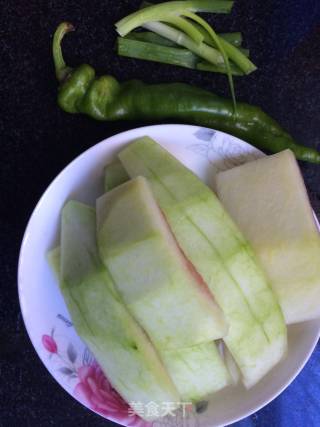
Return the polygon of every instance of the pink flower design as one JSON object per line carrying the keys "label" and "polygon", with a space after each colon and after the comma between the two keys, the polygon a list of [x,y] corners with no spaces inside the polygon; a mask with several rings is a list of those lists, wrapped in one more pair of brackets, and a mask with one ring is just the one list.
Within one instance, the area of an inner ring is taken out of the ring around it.
{"label": "pink flower design", "polygon": [[42,343],[45,349],[52,354],[57,353],[58,348],[56,343],[52,336],[47,335],[43,335],[42,338]]}
{"label": "pink flower design", "polygon": [[116,391],[114,390],[98,364],[95,361],[92,365],[82,366],[78,369],[78,376],[80,381],[74,389],[74,395],[81,401],[95,411],[107,418],[110,417],[114,420],[124,425],[138,427],[150,427],[152,423],[148,423],[143,420],[137,415],[131,415],[130,407]]}
{"label": "pink flower design", "polygon": [[82,366],[76,368],[76,362],[79,358],[76,350],[71,341],[68,345],[65,352],[60,353],[54,337],[55,328],[53,328],[50,335],[46,334],[42,335],[42,344],[46,350],[50,353],[49,357],[55,356],[64,365],[57,370],[70,379],[78,378],[79,382],[74,389],[74,396],[91,409],[108,419],[109,418],[121,424],[131,427],[152,427],[152,423],[145,421],[126,402],[112,387],[108,380],[88,349],[85,349],[82,359]]}

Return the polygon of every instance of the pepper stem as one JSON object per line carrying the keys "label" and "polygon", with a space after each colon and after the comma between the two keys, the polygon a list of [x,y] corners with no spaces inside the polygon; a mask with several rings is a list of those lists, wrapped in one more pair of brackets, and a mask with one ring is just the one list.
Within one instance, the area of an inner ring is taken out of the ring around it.
{"label": "pepper stem", "polygon": [[66,22],[62,22],[57,28],[54,34],[53,41],[52,50],[56,76],[59,82],[64,81],[70,72],[71,72],[72,68],[67,66],[65,62],[62,54],[61,43],[65,35],[69,32],[74,31],[74,26],[70,23]]}

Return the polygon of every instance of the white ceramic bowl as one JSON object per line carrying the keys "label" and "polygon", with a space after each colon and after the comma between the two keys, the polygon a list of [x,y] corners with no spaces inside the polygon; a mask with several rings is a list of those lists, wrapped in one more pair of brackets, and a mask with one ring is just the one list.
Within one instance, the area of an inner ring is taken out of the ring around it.
{"label": "white ceramic bowl", "polygon": [[[138,137],[148,135],[156,140],[210,185],[216,172],[245,162],[251,159],[263,156],[261,152],[244,142],[229,135],[208,129],[184,125],[160,125],[141,128],[122,133],[105,140],[86,151],[65,168],[50,185],[38,203],[31,217],[25,232],[20,254],[18,276],[20,304],[25,324],[31,340],[40,358],[51,374],[64,389],[88,407],[101,415],[122,425],[134,425],[140,421],[128,416],[126,405],[112,389],[72,326],[68,312],[54,276],[47,263],[46,253],[58,243],[60,216],[61,209],[67,200],[72,198],[93,205],[97,197],[102,194],[103,168],[125,144]],[[277,366],[257,385],[248,391],[241,386],[227,388],[212,398],[205,410],[200,413],[189,413],[187,419],[180,416],[153,423],[157,425],[183,425],[205,427],[222,426],[240,420],[261,408],[282,392],[298,374],[308,360],[319,338],[320,320],[314,320],[289,327],[289,347],[288,356]]]}

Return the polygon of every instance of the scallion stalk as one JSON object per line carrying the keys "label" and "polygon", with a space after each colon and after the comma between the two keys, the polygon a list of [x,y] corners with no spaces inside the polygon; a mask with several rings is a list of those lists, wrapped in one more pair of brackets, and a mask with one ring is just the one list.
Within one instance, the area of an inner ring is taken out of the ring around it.
{"label": "scallion stalk", "polygon": [[[118,36],[117,43],[117,52],[120,56],[124,56],[132,58],[157,62],[179,66],[186,68],[218,73],[227,74],[226,68],[224,64],[218,65],[214,65],[207,62],[203,62],[198,56],[186,49],[179,47],[175,47],[157,44],[155,43],[138,40],[130,39],[129,35],[123,38]],[[230,63],[230,67],[232,74],[238,76],[244,73],[236,66],[232,63]]]}
{"label": "scallion stalk", "polygon": [[245,48],[239,47],[238,48],[238,49],[244,56],[249,57],[250,55],[250,50]]}
{"label": "scallion stalk", "polygon": [[[250,60],[246,55],[246,51],[242,52],[239,48],[234,46],[228,41],[216,34],[210,25],[199,16],[191,12],[184,12],[185,16],[192,17],[193,21],[188,22],[195,27],[198,31],[202,33],[205,43],[215,48],[219,49],[222,53],[222,48],[227,57],[233,61],[245,74],[249,74],[256,70],[256,66]],[[188,18],[184,20],[189,21]],[[185,18],[181,18],[182,21]],[[213,37],[213,33],[216,35]]]}
{"label": "scallion stalk", "polygon": [[[242,43],[242,34],[239,32],[235,32],[231,33],[224,33],[218,34],[219,36],[220,37],[227,41],[231,44],[235,46],[240,47]],[[200,25],[196,22],[187,20],[193,27],[195,27],[202,36],[202,41],[204,41],[208,44],[214,47],[216,47],[213,42],[212,39],[206,30]],[[144,9],[148,7],[153,6],[154,4],[148,1],[143,1],[140,6],[140,9]],[[185,18],[183,18],[179,17],[180,20]],[[183,28],[179,28],[182,30],[183,32]],[[193,37],[190,38],[192,38],[196,41]]]}
{"label": "scallion stalk", "polygon": [[219,40],[219,44],[220,43],[229,59],[231,59],[245,74],[249,74],[256,70],[257,68],[247,56],[238,48],[229,43],[229,42],[218,36]]}
{"label": "scallion stalk", "polygon": [[208,33],[212,38],[212,39],[216,44],[223,58],[226,67],[229,84],[235,112],[236,112],[236,102],[234,86],[233,80],[228,57],[225,50],[224,45],[225,42],[221,39],[224,43],[222,43],[217,35],[211,26],[204,20],[199,16],[192,12],[184,12],[184,15],[189,18],[201,25]]}
{"label": "scallion stalk", "polygon": [[[170,40],[159,35],[151,31],[134,31],[129,33],[124,37],[134,40],[136,40],[168,46],[177,47],[178,45]],[[248,49],[240,48],[242,41],[242,36],[240,32],[232,32],[230,33],[218,33],[219,37],[238,47],[241,52],[248,56]],[[208,34],[204,31],[209,39]],[[202,29],[203,31],[202,27],[198,26]]]}
{"label": "scallion stalk", "polygon": [[216,49],[209,46],[204,43],[197,44],[182,32],[171,27],[165,24],[158,22],[150,22],[143,25],[143,27],[150,31],[152,31],[161,36],[166,38],[179,45],[184,47],[197,55],[207,61],[215,65],[224,63],[224,59],[220,52]]}
{"label": "scallion stalk", "polygon": [[[243,39],[242,38],[242,34],[239,32],[232,32],[230,33],[222,33],[218,34],[220,38],[223,38],[224,40],[237,47],[240,47],[242,43]],[[195,28],[201,33],[203,37],[203,41],[211,46],[216,47],[212,39],[206,30],[200,25],[196,22],[194,22],[190,21]]]}
{"label": "scallion stalk", "polygon": [[229,13],[231,10],[233,5],[233,1],[225,0],[185,0],[183,1],[170,1],[147,7],[139,10],[122,19],[116,23],[117,32],[122,36],[124,36],[134,29],[148,22],[157,21],[166,21],[167,16],[174,15],[178,16],[187,11],[196,12]]}
{"label": "scallion stalk", "polygon": [[145,42],[148,43],[152,43],[164,46],[173,47],[177,47],[178,45],[172,41],[157,34],[151,31],[145,31],[141,32],[131,32],[124,37],[123,38],[123,39],[127,39]]}
{"label": "scallion stalk", "polygon": [[[206,62],[198,62],[196,65],[196,69],[200,71],[215,72],[213,73],[227,74],[227,70],[225,64],[218,65],[214,65],[210,63]],[[231,74],[234,76],[243,76],[244,74],[236,65],[231,62],[230,61],[230,66]]]}
{"label": "scallion stalk", "polygon": [[199,30],[199,29],[194,26],[188,21],[179,16],[171,14],[165,17],[164,22],[168,23],[172,25],[179,30],[183,32],[191,38],[195,43],[199,44],[203,41],[204,37],[202,33]]}
{"label": "scallion stalk", "polygon": [[[243,40],[242,33],[240,32],[231,32],[227,33],[218,33],[219,37],[222,38],[227,41],[231,44],[237,47],[240,47],[242,44]],[[206,41],[205,38],[204,41]]]}
{"label": "scallion stalk", "polygon": [[118,37],[117,42],[117,52],[120,56],[124,56],[139,59],[175,65],[187,68],[195,69],[199,58],[187,49],[166,46],[125,38]]}

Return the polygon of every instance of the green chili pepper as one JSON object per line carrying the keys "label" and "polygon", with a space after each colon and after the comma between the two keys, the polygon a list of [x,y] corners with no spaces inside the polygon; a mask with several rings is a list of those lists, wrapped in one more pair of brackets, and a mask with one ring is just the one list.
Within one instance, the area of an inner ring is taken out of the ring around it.
{"label": "green chili pepper", "polygon": [[293,151],[298,159],[315,163],[320,163],[320,153],[313,149],[297,144],[293,139],[278,123],[259,108],[245,103],[237,103],[237,112],[234,113],[232,100],[225,99],[205,90],[182,83],[154,84],[150,85],[138,80],[128,81],[120,84],[113,76],[96,77],[94,69],[90,66],[85,64],[75,69],[66,66],[61,51],[61,42],[64,35],[73,29],[73,25],[66,23],[61,23],[55,33],[53,43],[53,54],[57,78],[61,83],[58,96],[58,103],[63,110],[70,113],[83,113],[95,119],[107,121],[124,120],[147,120],[154,121],[172,119],[212,128],[223,131],[247,141],[258,148],[270,151],[274,153],[289,148]]}

